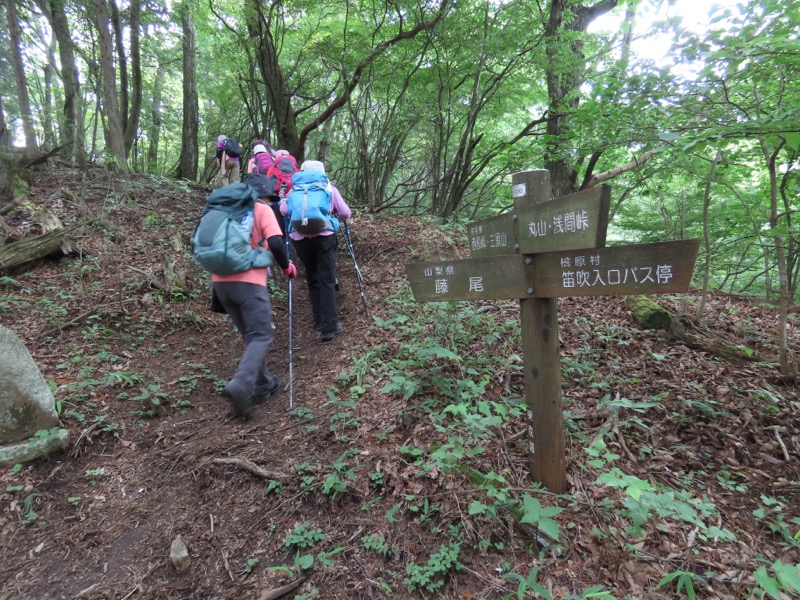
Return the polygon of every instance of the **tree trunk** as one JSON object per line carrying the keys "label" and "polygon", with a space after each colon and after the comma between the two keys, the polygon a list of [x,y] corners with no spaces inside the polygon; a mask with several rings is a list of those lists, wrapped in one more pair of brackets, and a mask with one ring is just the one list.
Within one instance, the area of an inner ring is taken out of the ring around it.
{"label": "tree trunk", "polygon": [[70,154],[82,170],[86,168],[84,118],[81,103],[80,85],[69,24],[65,10],[65,0],[49,0],[49,6],[52,17],[54,33],[58,42],[61,67],[62,84],[64,91],[64,120],[62,126],[62,141],[69,149]]}
{"label": "tree trunk", "polygon": [[161,113],[163,86],[163,80],[166,69],[163,63],[159,62],[154,86],[151,110],[151,123],[148,135],[147,168],[148,172],[152,174],[158,174],[158,154],[160,135],[160,130],[162,122]]}
{"label": "tree trunk", "polygon": [[142,100],[143,96],[140,41],[140,0],[130,0],[130,41],[132,81],[132,99],[130,105],[130,110],[127,114],[127,119],[124,123],[124,140],[126,155],[129,155],[137,136],[142,106]]}
{"label": "tree trunk", "polygon": [[[421,32],[433,29],[444,15],[449,4],[449,0],[440,0],[432,19],[424,21],[424,11],[420,10],[419,20],[414,26],[376,44],[343,79],[337,96],[310,122],[299,131],[295,112],[291,102],[292,96],[279,63],[278,51],[272,29],[275,25],[272,20],[272,14],[263,14],[260,0],[249,0],[247,26],[250,37],[257,40],[256,53],[260,70],[266,86],[268,101],[273,110],[278,128],[278,141],[280,146],[287,149],[299,162],[305,158],[305,142],[309,134],[317,129],[341,109],[346,106],[351,94],[359,84],[364,70],[389,48],[415,37]],[[373,34],[373,39],[380,37],[376,30]]]}
{"label": "tree trunk", "polygon": [[[53,117],[54,113],[54,107],[53,94],[54,90],[53,81],[53,76],[57,71],[55,58],[56,42],[54,32],[51,32],[50,40],[46,42],[47,44],[47,61],[44,66],[43,71],[45,88],[44,91],[43,121],[44,137],[42,144],[42,148],[46,150],[60,145],[60,140],[56,138],[56,134]],[[45,6],[45,13],[52,28],[52,20]]]}
{"label": "tree trunk", "polygon": [[27,80],[24,68],[20,43],[20,31],[16,8],[16,0],[6,0],[6,9],[10,40],[10,51],[14,69],[17,92],[26,145],[25,155],[33,155],[37,147],[37,142],[28,92]]}
{"label": "tree trunk", "polygon": [[573,165],[574,158],[570,150],[572,143],[566,136],[568,132],[568,115],[578,107],[581,86],[585,81],[583,42],[578,39],[570,43],[565,42],[561,32],[583,33],[594,19],[614,8],[619,0],[602,0],[590,6],[578,5],[570,9],[571,15],[565,14],[565,2],[561,0],[551,0],[545,31],[548,58],[546,74],[549,104],[547,127],[548,142],[544,154],[544,167],[550,172],[553,197],[558,198],[576,191],[577,173]]}
{"label": "tree trunk", "polygon": [[279,147],[287,149],[300,162],[304,157],[304,149],[300,147],[296,117],[291,102],[291,94],[279,62],[278,51],[271,28],[272,24],[271,14],[266,15],[262,12],[260,0],[249,0],[250,5],[247,10],[247,27],[250,37],[258,40],[256,47],[256,55],[259,67],[266,89],[267,101],[274,113],[277,127],[277,142]]}
{"label": "tree trunk", "polygon": [[711,186],[716,170],[718,164],[722,157],[721,150],[717,149],[714,159],[705,184],[703,207],[703,232],[704,254],[703,286],[701,292],[701,297],[697,308],[696,317],[699,321],[704,313],[709,287],[711,268],[712,253],[709,229],[709,212],[711,197]]}
{"label": "tree trunk", "polygon": [[9,147],[13,144],[11,138],[6,121],[3,100],[0,96],[0,147]]}
{"label": "tree trunk", "polygon": [[122,24],[119,9],[116,0],[107,0],[110,11],[110,20],[114,34],[114,39],[115,53],[118,66],[120,86],[119,90],[119,106],[122,128],[124,132],[127,128],[129,101],[129,90],[127,58],[125,50]]}
{"label": "tree trunk", "polygon": [[771,147],[764,138],[759,140],[768,170],[770,186],[770,216],[769,223],[772,234],[779,279],[778,349],[781,374],[786,381],[792,381],[796,379],[798,374],[798,363],[790,360],[788,345],[788,334],[789,282],[784,237],[780,232],[781,223],[778,211],[778,182],[776,160],[781,148],[785,142],[781,142],[775,147]]}
{"label": "tree trunk", "polygon": [[116,88],[116,80],[113,61],[114,60],[110,33],[108,27],[109,18],[106,0],[94,0],[96,12],[96,24],[99,36],[99,43],[101,58],[101,72],[103,88],[103,112],[106,118],[106,124],[105,139],[111,153],[118,164],[119,169],[125,173],[129,172],[124,143],[122,123]]}
{"label": "tree trunk", "polygon": [[192,5],[189,0],[185,0],[181,8],[181,16],[183,31],[183,120],[182,147],[176,177],[193,181],[197,179],[198,163],[198,137],[199,105],[196,82],[196,33]]}

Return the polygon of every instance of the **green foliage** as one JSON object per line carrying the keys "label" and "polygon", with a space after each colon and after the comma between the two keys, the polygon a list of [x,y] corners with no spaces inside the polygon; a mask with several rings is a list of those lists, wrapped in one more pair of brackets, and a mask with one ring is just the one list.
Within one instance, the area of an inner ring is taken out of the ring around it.
{"label": "green foliage", "polygon": [[383,536],[373,535],[370,535],[361,537],[361,541],[365,549],[376,553],[385,558],[389,558],[397,554],[398,550],[397,545],[389,545]]}
{"label": "green foliage", "polygon": [[434,592],[444,585],[446,576],[450,573],[459,571],[464,567],[458,559],[460,554],[461,545],[459,541],[446,544],[442,544],[437,552],[431,555],[425,565],[419,565],[412,561],[406,568],[406,576],[402,581],[412,592],[419,590],[430,592]]}
{"label": "green foliage", "polygon": [[259,564],[260,560],[258,557],[250,557],[246,562],[242,570],[244,575],[246,576],[252,573],[257,565]]}
{"label": "green foliage", "polygon": [[328,475],[322,485],[322,492],[334,501],[340,498],[347,490],[347,480],[355,480],[356,476],[355,471],[345,460],[353,455],[353,451],[349,450],[342,454],[331,466],[332,470]]}
{"label": "green foliage", "polygon": [[522,509],[523,515],[519,522],[523,523],[530,524],[536,527],[549,538],[554,541],[558,540],[561,534],[560,527],[553,517],[561,513],[563,509],[556,507],[543,507],[538,499],[525,494],[523,497],[523,505]]}
{"label": "green foliage", "polygon": [[299,478],[299,483],[300,489],[304,492],[304,496],[310,493],[316,485],[316,478],[312,466],[307,461],[297,466],[295,470],[297,475]]}
{"label": "green foliage", "polygon": [[784,596],[783,594],[794,596],[800,595],[800,565],[796,564],[792,565],[783,564],[780,559],[766,566],[761,566],[753,573],[757,584],[757,588],[761,593],[763,598],[764,594],[775,600],[781,600]]}
{"label": "green foliage", "polygon": [[630,520],[631,526],[626,533],[634,538],[643,534],[642,526],[652,519],[656,518],[688,523],[698,528],[701,539],[716,539],[726,541],[733,541],[736,537],[729,531],[707,523],[719,519],[716,506],[707,499],[694,498],[688,492],[656,488],[649,483],[634,476],[625,475],[616,467],[596,478],[598,483],[612,487],[619,487],[624,489],[626,496],[622,501],[621,514]]}
{"label": "green foliage", "polygon": [[539,568],[534,566],[526,577],[514,572],[504,573],[503,578],[512,579],[518,582],[517,592],[516,596],[517,600],[524,600],[527,591],[529,591],[536,594],[545,600],[553,600],[552,594],[546,589],[536,582],[539,574]]}
{"label": "green foliage", "polygon": [[327,537],[320,528],[312,528],[310,521],[304,521],[295,527],[293,531],[287,535],[284,544],[287,549],[295,548],[301,550],[307,549],[315,546],[318,542],[326,540]]}
{"label": "green foliage", "polygon": [[763,506],[752,511],[755,518],[766,522],[769,529],[780,538],[782,545],[788,548],[800,549],[800,517],[788,517],[784,513],[788,509],[785,499],[777,499],[762,494],[760,498]]}
{"label": "green foliage", "polygon": [[677,594],[684,592],[686,597],[690,600],[696,600],[696,595],[694,587],[694,583],[705,584],[705,579],[694,573],[679,570],[668,574],[660,580],[657,587],[663,587],[673,582]]}

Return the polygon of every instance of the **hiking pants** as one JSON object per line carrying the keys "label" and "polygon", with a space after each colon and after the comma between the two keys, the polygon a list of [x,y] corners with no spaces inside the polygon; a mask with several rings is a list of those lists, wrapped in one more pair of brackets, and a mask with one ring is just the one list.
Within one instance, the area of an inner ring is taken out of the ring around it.
{"label": "hiking pants", "polygon": [[240,160],[231,160],[227,160],[225,165],[226,173],[224,177],[220,174],[221,180],[223,186],[235,183],[240,183]]}
{"label": "hiking pants", "polygon": [[316,236],[293,241],[296,252],[305,267],[314,322],[315,327],[323,334],[333,332],[338,327],[335,284],[336,280],[337,236],[333,234]]}
{"label": "hiking pants", "polygon": [[214,282],[214,291],[241,335],[244,346],[244,351],[239,361],[237,370],[232,380],[234,387],[244,395],[260,394],[265,392],[272,386],[274,379],[266,364],[266,357],[270,346],[274,339],[271,302],[266,286],[240,282]]}

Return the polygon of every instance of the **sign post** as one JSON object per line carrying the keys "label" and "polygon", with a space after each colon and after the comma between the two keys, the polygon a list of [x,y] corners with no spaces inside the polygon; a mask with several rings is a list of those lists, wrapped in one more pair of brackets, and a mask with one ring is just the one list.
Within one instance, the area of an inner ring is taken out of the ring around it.
{"label": "sign post", "polygon": [[684,292],[688,290],[699,244],[697,239],[604,248],[611,189],[604,186],[552,200],[549,171],[534,170],[513,174],[514,211],[468,225],[472,259],[406,264],[406,271],[416,302],[464,300],[519,299],[523,358],[525,398],[528,409],[528,427],[530,434],[529,458],[531,477],[553,492],[561,493],[567,491],[559,345],[556,298],[569,296],[632,295]]}
{"label": "sign post", "polygon": [[[525,397],[528,409],[528,425],[531,436],[529,455],[531,478],[542,483],[546,488],[557,493],[567,492],[562,399],[561,394],[561,374],[556,299],[552,297],[520,299],[520,307]],[[512,178],[512,193],[516,207],[525,208],[550,199],[551,191],[549,171],[535,170],[516,174]]]}

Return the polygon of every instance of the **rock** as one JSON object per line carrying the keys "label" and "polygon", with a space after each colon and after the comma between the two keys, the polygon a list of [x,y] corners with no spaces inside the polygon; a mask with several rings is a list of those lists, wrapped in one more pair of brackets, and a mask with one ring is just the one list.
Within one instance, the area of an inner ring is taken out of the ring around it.
{"label": "rock", "polygon": [[31,437],[39,430],[48,431],[60,425],[55,406],[55,399],[32,357],[20,339],[10,330],[0,325],[0,444],[19,442]]}
{"label": "rock", "polygon": [[180,573],[185,571],[189,568],[191,561],[188,551],[189,550],[179,534],[173,541],[171,545],[170,560],[176,570]]}

